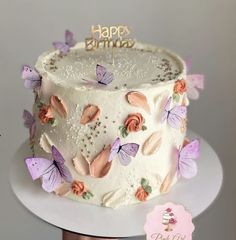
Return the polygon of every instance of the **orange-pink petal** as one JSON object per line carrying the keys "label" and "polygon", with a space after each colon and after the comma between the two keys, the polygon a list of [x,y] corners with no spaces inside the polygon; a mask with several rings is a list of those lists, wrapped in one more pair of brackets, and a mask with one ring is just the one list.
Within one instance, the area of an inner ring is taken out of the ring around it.
{"label": "orange-pink petal", "polygon": [[100,114],[100,110],[98,106],[90,104],[86,106],[83,111],[80,121],[80,123],[84,125],[90,122],[94,121],[98,118]]}
{"label": "orange-pink petal", "polygon": [[148,103],[148,101],[146,97],[143,93],[136,91],[131,91],[126,94],[126,98],[130,105],[131,104],[133,106],[139,107],[143,109],[148,113],[150,113],[150,107]]}
{"label": "orange-pink petal", "polygon": [[53,110],[57,112],[61,117],[66,118],[68,113],[66,105],[63,100],[56,96],[51,96],[50,101],[50,105],[52,106]]}
{"label": "orange-pink petal", "polygon": [[92,162],[90,166],[90,172],[91,176],[95,177],[96,178],[101,178],[107,175],[111,167],[112,162],[107,161],[109,160],[110,153],[111,147],[110,145],[108,146],[102,150]]}

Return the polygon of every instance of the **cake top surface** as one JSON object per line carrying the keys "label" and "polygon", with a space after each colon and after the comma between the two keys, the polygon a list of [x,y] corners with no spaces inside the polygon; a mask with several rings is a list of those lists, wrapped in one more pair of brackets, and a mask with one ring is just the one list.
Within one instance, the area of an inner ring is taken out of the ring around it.
{"label": "cake top surface", "polygon": [[[163,85],[184,77],[185,71],[185,66],[182,60],[175,54],[167,50],[151,45],[136,43],[133,48],[113,48],[115,49],[102,48],[95,51],[86,51],[83,43],[79,43],[65,56],[60,56],[58,51],[52,51],[42,54],[39,58],[36,64],[36,68],[41,75],[47,77],[56,83],[66,87],[71,87],[81,89],[98,89],[111,90],[126,89],[145,88],[152,87],[159,84]],[[96,65],[98,64],[104,66],[107,70],[109,72],[113,73],[114,77],[113,81],[107,85],[88,83],[82,79],[91,80],[96,80]]]}

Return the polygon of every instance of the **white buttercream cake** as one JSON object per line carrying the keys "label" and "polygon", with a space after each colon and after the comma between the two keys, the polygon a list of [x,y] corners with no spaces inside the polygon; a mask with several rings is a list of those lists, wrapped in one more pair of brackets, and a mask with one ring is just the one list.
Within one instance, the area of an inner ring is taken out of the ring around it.
{"label": "white buttercream cake", "polygon": [[[36,64],[35,68],[41,77],[41,87],[35,90],[35,101],[33,110],[36,130],[35,136],[31,140],[34,156],[38,156],[51,159],[51,147],[55,146],[64,158],[66,166],[72,175],[73,181],[69,183],[63,182],[53,191],[58,195],[67,197],[82,202],[113,208],[145,201],[168,191],[177,180],[176,173],[176,163],[173,162],[172,155],[173,146],[178,148],[182,146],[186,131],[186,116],[181,118],[176,126],[168,120],[170,110],[177,106],[188,106],[185,83],[186,75],[186,68],[182,59],[168,50],[151,45],[136,43],[133,48],[118,48],[114,49],[102,48],[95,51],[86,51],[83,43],[78,43],[65,55],[61,55],[58,50],[49,51],[41,55]],[[112,73],[113,81],[106,85],[96,82],[96,69],[98,63],[107,72]],[[121,147],[135,142],[139,150],[133,155]],[[111,160],[111,154],[114,149],[114,140],[116,144],[120,142],[117,152]],[[122,157],[122,149],[126,155]]]}

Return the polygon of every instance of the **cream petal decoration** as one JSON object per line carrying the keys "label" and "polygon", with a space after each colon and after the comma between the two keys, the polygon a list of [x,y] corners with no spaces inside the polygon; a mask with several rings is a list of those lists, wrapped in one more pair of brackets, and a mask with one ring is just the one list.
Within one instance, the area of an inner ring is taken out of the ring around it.
{"label": "cream petal decoration", "polygon": [[150,113],[150,107],[147,100],[146,96],[140,92],[136,91],[131,91],[126,94],[126,98],[129,103],[130,104],[134,106],[142,108],[148,113]]}
{"label": "cream petal decoration", "polygon": [[59,196],[64,196],[68,194],[70,192],[71,188],[71,184],[67,183],[62,183],[55,191],[54,189],[54,193]]}
{"label": "cream petal decoration", "polygon": [[126,205],[127,203],[127,194],[125,190],[126,189],[121,188],[117,189],[117,190],[106,193],[102,198],[102,206],[113,208],[117,208],[123,205]]}
{"label": "cream petal decoration", "polygon": [[54,145],[52,141],[46,133],[43,133],[40,138],[40,142],[39,143],[41,147],[45,152],[50,153],[51,153],[52,144],[53,145]]}
{"label": "cream petal decoration", "polygon": [[142,150],[143,155],[151,155],[157,152],[161,145],[162,139],[162,131],[157,131],[153,133],[146,139],[146,140],[143,145]]}
{"label": "cream petal decoration", "polygon": [[185,93],[182,99],[182,105],[185,106],[189,106],[189,100],[187,96],[187,93]]}
{"label": "cream petal decoration", "polygon": [[177,156],[175,156],[174,158],[173,156],[172,164],[171,168],[169,172],[164,179],[164,180],[161,185],[160,188],[160,193],[165,193],[169,192],[171,186],[174,178],[176,174],[177,169],[177,165],[178,161],[177,160]]}
{"label": "cream petal decoration", "polygon": [[73,165],[77,173],[79,173],[81,175],[89,175],[90,173],[90,169],[89,164],[85,157],[81,154],[77,154],[72,160]]}
{"label": "cream petal decoration", "polygon": [[86,106],[83,111],[80,121],[80,123],[85,125],[86,124],[90,122],[94,121],[98,118],[100,114],[100,110],[98,106],[89,104],[89,105]]}
{"label": "cream petal decoration", "polygon": [[66,118],[68,113],[67,108],[63,100],[56,96],[51,96],[50,100],[50,104],[54,110],[55,111],[61,116],[61,117]]}
{"label": "cream petal decoration", "polygon": [[111,147],[110,145],[108,146],[102,150],[92,162],[90,166],[90,175],[93,177],[97,178],[101,178],[108,174],[109,171],[111,167],[112,161],[110,162],[108,161],[109,159]]}

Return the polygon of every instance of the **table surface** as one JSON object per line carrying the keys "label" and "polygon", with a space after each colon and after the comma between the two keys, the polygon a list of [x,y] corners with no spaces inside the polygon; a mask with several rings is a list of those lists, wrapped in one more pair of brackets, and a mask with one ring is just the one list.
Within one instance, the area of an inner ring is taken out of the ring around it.
{"label": "table surface", "polygon": [[[194,133],[189,131],[188,136],[192,139],[196,138],[200,139],[201,147],[201,151],[200,158],[197,160],[198,164],[198,173],[196,177],[190,180],[185,180],[181,179],[173,188],[170,193],[162,195],[142,204],[138,204],[114,210],[113,209],[84,204],[44,192],[41,188],[40,181],[33,182],[28,174],[23,160],[31,152],[27,143],[20,146],[13,158],[10,177],[13,190],[17,197],[25,207],[37,216],[47,222],[60,228],[87,235],[109,237],[131,237],[145,235],[143,228],[146,219],[146,215],[151,212],[155,205],[159,204],[163,204],[167,202],[172,202],[184,205],[190,212],[194,218],[207,209],[214,200],[218,194],[222,184],[223,176],[222,167],[219,159],[214,151],[206,141]],[[196,196],[200,196],[202,201],[196,201]]]}

